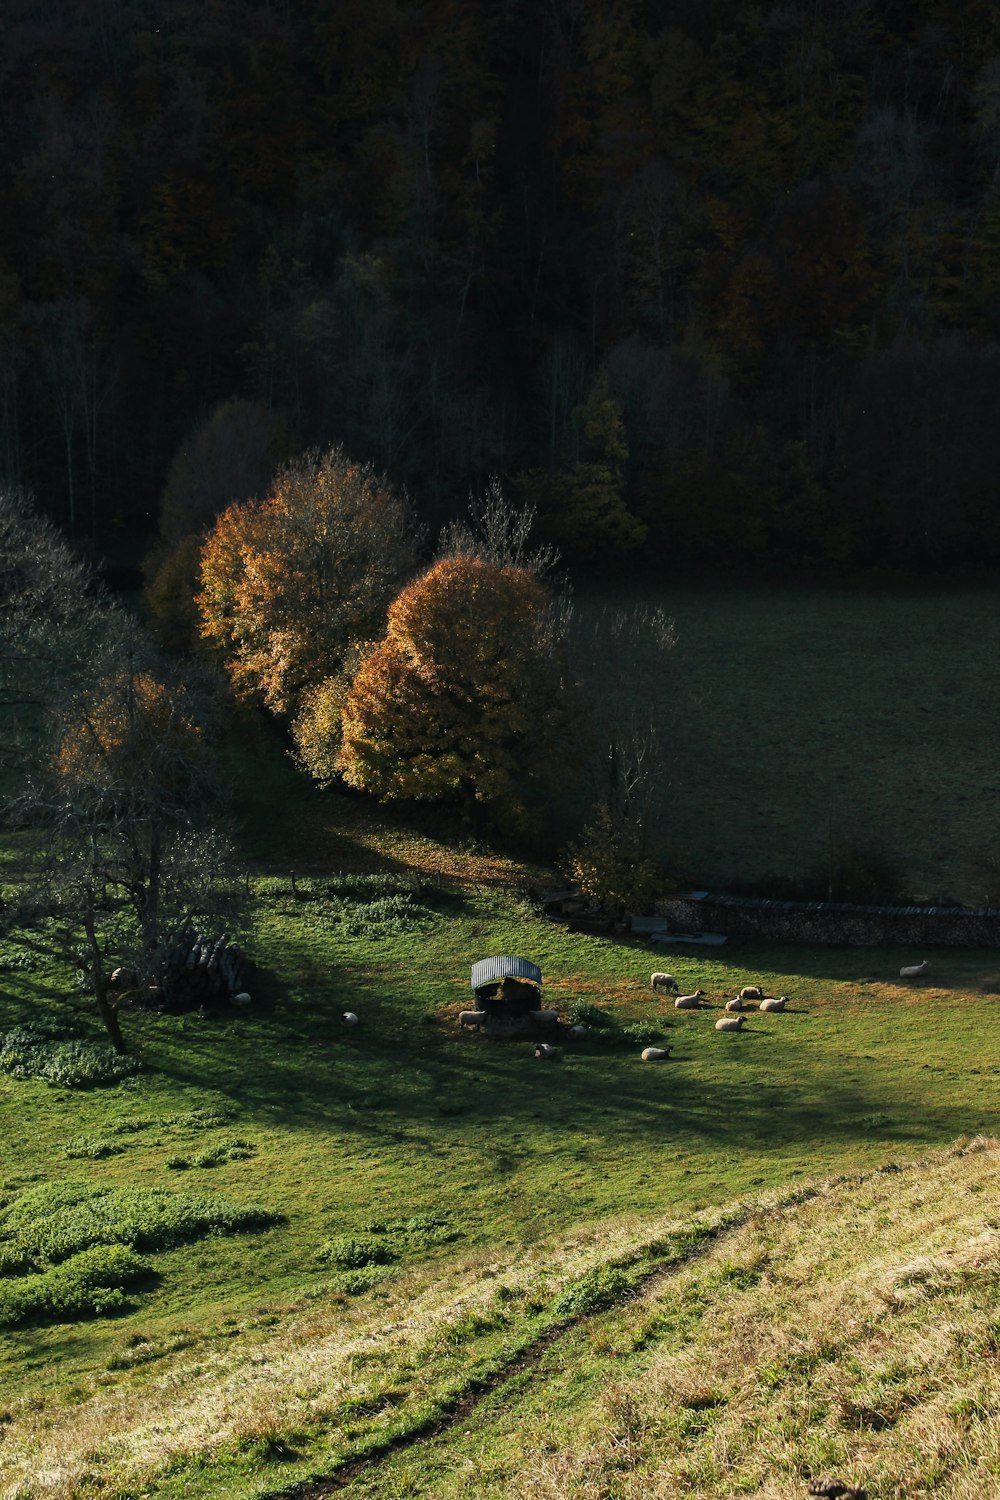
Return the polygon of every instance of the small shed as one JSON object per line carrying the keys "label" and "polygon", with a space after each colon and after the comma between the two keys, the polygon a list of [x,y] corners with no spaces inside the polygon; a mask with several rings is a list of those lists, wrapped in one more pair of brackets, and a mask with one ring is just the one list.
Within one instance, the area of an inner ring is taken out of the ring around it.
{"label": "small shed", "polygon": [[471,966],[471,987],[476,997],[477,1008],[486,1012],[488,1018],[498,1018],[502,1016],[527,1018],[531,1012],[540,1008],[541,1000],[542,972],[539,967],[525,958],[512,956],[498,956],[481,960]]}

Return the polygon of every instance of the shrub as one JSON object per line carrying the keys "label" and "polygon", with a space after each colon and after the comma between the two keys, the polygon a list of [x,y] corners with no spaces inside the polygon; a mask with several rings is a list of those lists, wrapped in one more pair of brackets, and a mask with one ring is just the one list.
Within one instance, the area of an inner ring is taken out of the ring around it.
{"label": "shrub", "polygon": [[614,1266],[597,1266],[586,1272],[567,1287],[555,1301],[553,1309],[560,1316],[588,1316],[615,1304],[620,1301],[634,1289],[637,1279],[636,1274]]}
{"label": "shrub", "polygon": [[573,1024],[582,1024],[599,1029],[605,1029],[615,1027],[616,1023],[613,1017],[600,1007],[590,1002],[575,1000],[569,1007],[569,1015]]}
{"label": "shrub", "polygon": [[30,1274],[0,1283],[0,1326],[16,1326],[31,1322],[68,1320],[88,1315],[105,1315],[123,1310],[129,1305],[123,1291],[149,1277],[152,1267],[128,1246],[120,1244],[103,1244],[85,1250],[38,1274]]}
{"label": "shrub", "polygon": [[317,1253],[317,1259],[347,1269],[355,1269],[387,1263],[393,1259],[393,1254],[388,1246],[371,1237],[340,1235],[326,1242]]}

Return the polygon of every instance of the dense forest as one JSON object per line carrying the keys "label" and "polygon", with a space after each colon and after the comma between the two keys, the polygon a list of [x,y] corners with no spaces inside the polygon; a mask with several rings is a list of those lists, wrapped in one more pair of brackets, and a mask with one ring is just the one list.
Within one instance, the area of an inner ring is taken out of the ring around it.
{"label": "dense forest", "polygon": [[[0,167],[6,211],[0,221],[0,481],[25,485],[60,524],[109,548],[118,536],[154,537],[167,474],[223,404],[235,400],[271,459],[333,442],[405,487],[431,530],[463,509],[470,489],[495,472],[512,495],[535,506],[547,534],[572,560],[652,549],[672,556],[907,565],[1000,558],[1000,13],[990,0],[797,0],[756,6],[735,0],[422,0],[6,0],[0,20]],[[209,510],[252,483],[237,473]]]}

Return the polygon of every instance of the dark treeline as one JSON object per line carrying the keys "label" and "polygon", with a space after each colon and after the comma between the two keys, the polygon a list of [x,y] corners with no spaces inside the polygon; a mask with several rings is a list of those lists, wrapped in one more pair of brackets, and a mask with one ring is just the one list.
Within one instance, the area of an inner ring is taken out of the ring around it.
{"label": "dark treeline", "polygon": [[1000,559],[1000,20],[994,0],[796,0],[762,5],[706,0],[5,0],[0,18],[0,420],[0,478],[29,486],[58,520],[79,534],[153,533],[165,477],[181,442],[233,396],[264,404],[287,435],[286,449],[336,442],[408,487],[431,526],[462,510],[469,487],[497,471],[571,557],[650,547],[688,555],[906,563]]}

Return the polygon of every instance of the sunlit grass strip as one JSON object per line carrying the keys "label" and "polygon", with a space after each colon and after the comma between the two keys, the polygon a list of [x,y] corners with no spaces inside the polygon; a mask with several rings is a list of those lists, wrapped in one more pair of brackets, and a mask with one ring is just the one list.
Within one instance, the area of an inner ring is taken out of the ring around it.
{"label": "sunlit grass strip", "polygon": [[[466,1397],[494,1386],[538,1344],[608,1302],[602,1291],[630,1297],[643,1279],[687,1258],[696,1247],[742,1217],[746,1206],[738,1205],[681,1223],[664,1222],[653,1234],[632,1222],[594,1229],[505,1263],[480,1257],[454,1267],[446,1277],[422,1286],[414,1273],[387,1287],[389,1302],[318,1308],[247,1357],[222,1347],[175,1359],[157,1375],[141,1369],[54,1420],[27,1412],[12,1431],[5,1452],[17,1496],[69,1497],[83,1483],[98,1493],[113,1494],[136,1483],[187,1493],[211,1467],[247,1471],[245,1492],[257,1492],[249,1471],[276,1460],[328,1475],[346,1464],[373,1459],[437,1429]],[[627,1274],[624,1283],[608,1277],[609,1270]]]}

